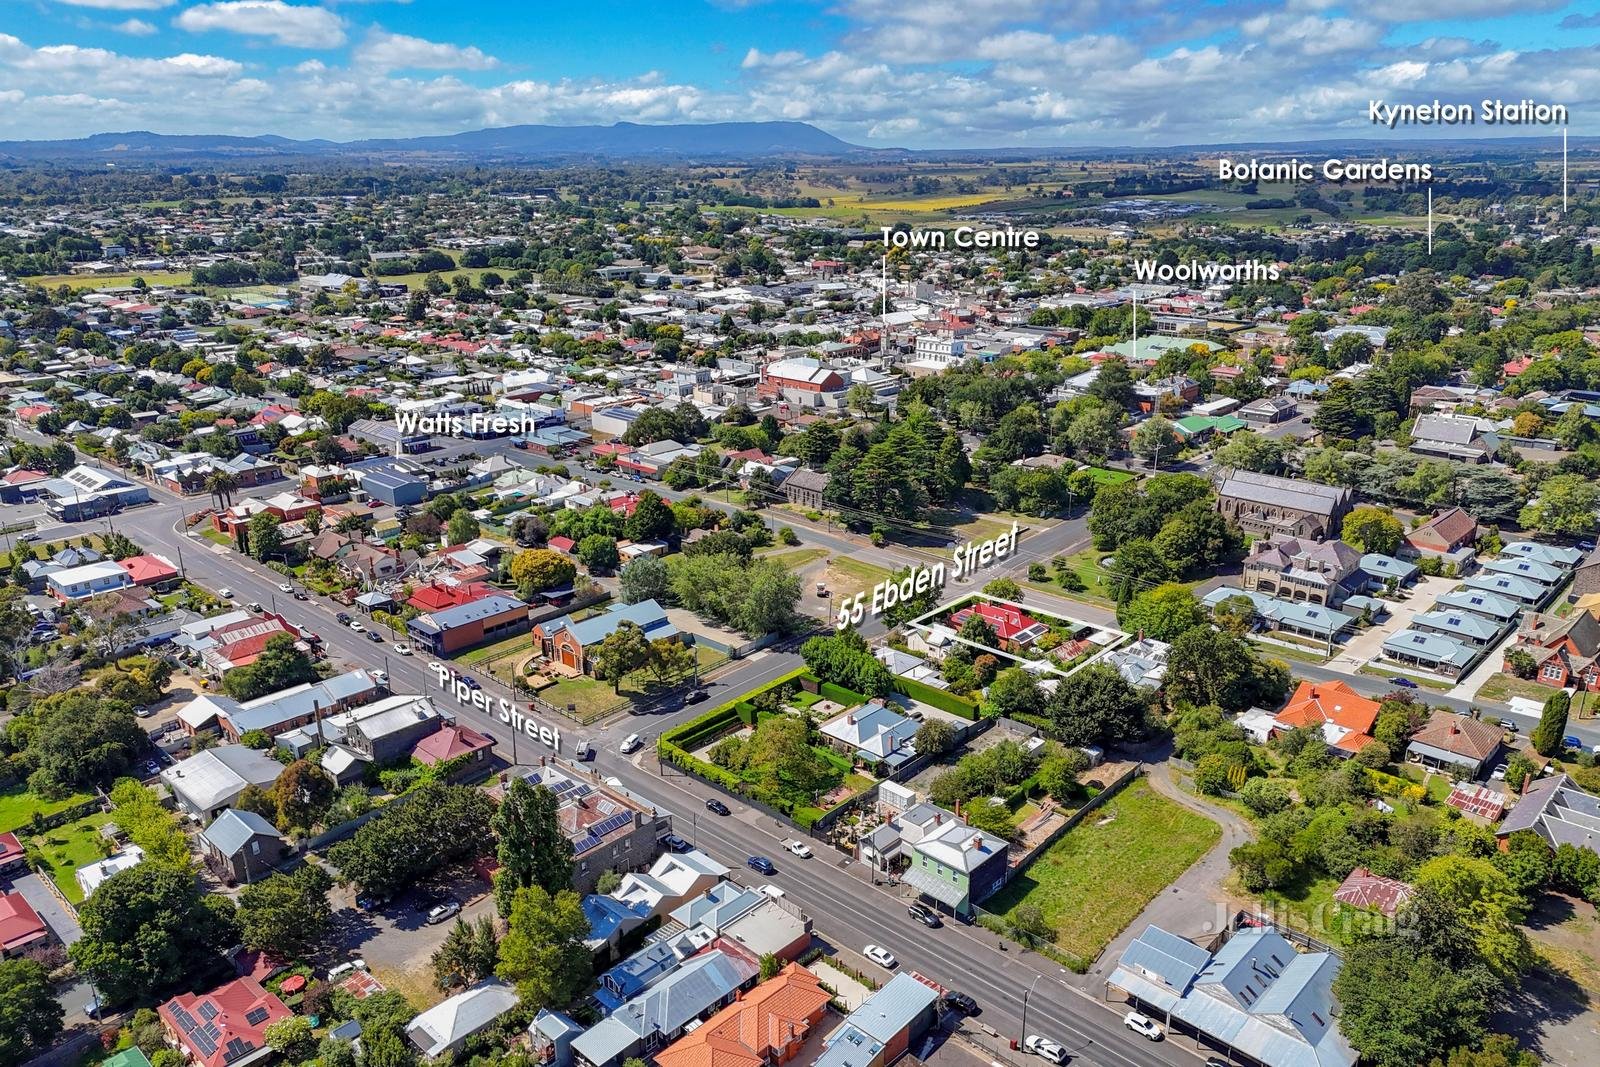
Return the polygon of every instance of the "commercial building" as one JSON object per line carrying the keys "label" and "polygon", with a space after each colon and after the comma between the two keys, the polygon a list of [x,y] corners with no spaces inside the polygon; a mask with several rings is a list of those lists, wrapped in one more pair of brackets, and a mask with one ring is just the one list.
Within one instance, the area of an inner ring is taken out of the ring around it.
{"label": "commercial building", "polygon": [[503,639],[526,630],[530,624],[527,604],[510,596],[496,594],[436,612],[416,616],[407,622],[407,631],[413,639],[434,655],[451,655],[487,642]]}
{"label": "commercial building", "polygon": [[275,783],[285,766],[265,753],[240,745],[224,745],[202,751],[159,772],[162,781],[172,793],[180,809],[203,822],[209,822],[232,805],[249,785],[265,788]]}

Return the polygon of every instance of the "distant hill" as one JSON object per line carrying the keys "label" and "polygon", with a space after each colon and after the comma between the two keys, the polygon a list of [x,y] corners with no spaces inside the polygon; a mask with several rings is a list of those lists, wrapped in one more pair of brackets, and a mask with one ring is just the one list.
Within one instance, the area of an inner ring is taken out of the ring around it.
{"label": "distant hill", "polygon": [[702,124],[648,125],[621,122],[608,126],[567,126],[521,125],[434,136],[353,141],[299,140],[277,136],[169,135],[141,131],[96,134],[80,139],[0,142],[0,158],[18,161],[140,161],[232,157],[304,156],[400,156],[520,160],[577,156],[616,158],[670,157],[707,159],[782,156],[839,156],[880,151],[852,145],[804,122],[773,121]]}

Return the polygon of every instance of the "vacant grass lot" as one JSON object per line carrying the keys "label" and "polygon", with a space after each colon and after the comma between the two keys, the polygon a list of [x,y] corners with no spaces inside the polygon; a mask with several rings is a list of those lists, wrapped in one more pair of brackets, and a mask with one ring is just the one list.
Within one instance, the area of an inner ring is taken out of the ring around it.
{"label": "vacant grass lot", "polygon": [[76,794],[60,801],[49,801],[39,797],[19,784],[0,792],[0,833],[27,828],[35,814],[45,818],[91,799],[87,794]]}
{"label": "vacant grass lot", "polygon": [[1054,933],[1054,946],[1087,964],[1160,892],[1219,841],[1222,829],[1209,819],[1153,792],[1147,782],[1140,778],[1058,840],[998,894],[985,903],[987,910],[1008,915],[1023,904],[1038,906]]}
{"label": "vacant grass lot", "polygon": [[193,278],[189,271],[150,271],[121,274],[81,274],[36,276],[24,279],[28,283],[51,289],[64,285],[75,290],[86,290],[130,286],[135,278],[142,278],[149,286],[188,286]]}
{"label": "vacant grass lot", "polygon": [[[565,678],[539,692],[541,698],[563,709],[572,704],[571,714],[585,722],[627,701],[645,703],[684,679],[663,685],[648,671],[640,670],[624,676],[616,689],[608,682],[590,677]],[[701,674],[726,661],[726,655],[706,647],[694,646]]]}

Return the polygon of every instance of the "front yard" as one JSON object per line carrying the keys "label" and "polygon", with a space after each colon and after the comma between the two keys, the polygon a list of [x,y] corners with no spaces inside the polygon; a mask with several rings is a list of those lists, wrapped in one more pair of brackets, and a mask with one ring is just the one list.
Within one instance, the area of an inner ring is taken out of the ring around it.
{"label": "front yard", "polygon": [[32,840],[50,865],[50,876],[69,901],[76,905],[82,902],[83,894],[74,877],[76,869],[104,858],[107,854],[99,829],[113,818],[107,813],[96,813],[76,822],[48,831]]}
{"label": "front yard", "polygon": [[[1540,684],[1532,679],[1523,679],[1511,674],[1501,672],[1493,675],[1474,693],[1474,698],[1486,701],[1505,702],[1514,696],[1533,700],[1541,704],[1559,690],[1549,686]],[[1600,712],[1600,696],[1592,692],[1580,691],[1572,694],[1570,715],[1574,718],[1591,718]]]}
{"label": "front yard", "polygon": [[[687,678],[662,684],[647,670],[642,669],[624,676],[615,690],[611,683],[588,677],[564,678],[538,692],[539,698],[566,710],[583,722],[618,706],[624,702],[647,703],[662,692],[682,684]],[[696,644],[694,648],[701,675],[727,659],[724,654]]]}
{"label": "front yard", "polygon": [[1142,777],[1059,839],[983,907],[1010,918],[1021,905],[1037,906],[1053,933],[1053,945],[1085,966],[1159,893],[1216,844],[1222,832],[1215,822],[1157,794]]}

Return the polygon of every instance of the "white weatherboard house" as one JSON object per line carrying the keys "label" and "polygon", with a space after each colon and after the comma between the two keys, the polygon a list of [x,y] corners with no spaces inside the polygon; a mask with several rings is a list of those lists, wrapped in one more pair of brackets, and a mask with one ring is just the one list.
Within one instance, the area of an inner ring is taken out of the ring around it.
{"label": "white weatherboard house", "polygon": [[488,980],[480,983],[459,994],[451,997],[415,1017],[406,1027],[406,1036],[426,1057],[431,1058],[460,1050],[468,1039],[487,1028],[517,1004],[519,999],[514,987],[497,980]]}

